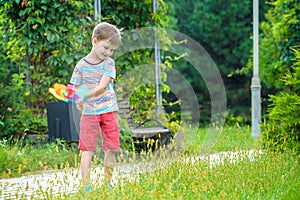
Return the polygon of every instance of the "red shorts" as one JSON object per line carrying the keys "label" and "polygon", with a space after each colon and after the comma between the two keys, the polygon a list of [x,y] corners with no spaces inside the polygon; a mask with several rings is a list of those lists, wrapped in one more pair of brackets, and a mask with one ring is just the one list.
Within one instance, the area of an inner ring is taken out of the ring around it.
{"label": "red shorts", "polygon": [[118,119],[117,112],[112,112],[96,115],[82,115],[80,123],[80,133],[79,144],[78,149],[83,150],[91,151],[95,151],[97,143],[99,133],[101,133],[102,139],[102,147],[104,151],[109,150],[115,152],[120,151],[120,133],[118,125]]}

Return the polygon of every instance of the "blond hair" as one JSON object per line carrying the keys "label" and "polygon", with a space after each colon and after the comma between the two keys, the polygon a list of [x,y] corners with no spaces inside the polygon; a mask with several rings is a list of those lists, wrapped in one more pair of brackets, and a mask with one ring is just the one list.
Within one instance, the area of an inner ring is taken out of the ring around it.
{"label": "blond hair", "polygon": [[96,38],[98,40],[104,40],[108,39],[109,41],[112,45],[119,46],[121,42],[121,30],[120,30],[113,25],[106,22],[101,22],[94,28],[92,36],[92,39]]}

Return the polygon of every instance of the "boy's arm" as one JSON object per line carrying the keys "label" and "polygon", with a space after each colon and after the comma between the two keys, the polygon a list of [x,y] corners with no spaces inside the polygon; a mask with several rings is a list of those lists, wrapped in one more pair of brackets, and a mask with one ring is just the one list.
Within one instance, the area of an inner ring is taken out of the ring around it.
{"label": "boy's arm", "polygon": [[83,98],[78,101],[81,101],[82,99],[82,102],[94,97],[96,97],[103,93],[108,86],[110,81],[114,80],[113,79],[113,78],[109,76],[103,75],[103,77],[102,77],[100,82],[96,88],[86,94]]}
{"label": "boy's arm", "polygon": [[[78,99],[76,102],[77,109],[81,111],[83,108],[83,99]],[[74,86],[75,91],[77,91],[80,86],[81,85],[75,84],[73,84]]]}
{"label": "boy's arm", "polygon": [[108,86],[109,84],[109,82],[113,79],[109,76],[103,75],[103,76],[100,82],[97,87],[93,90],[87,93],[87,99],[91,98],[96,97],[103,93]]}

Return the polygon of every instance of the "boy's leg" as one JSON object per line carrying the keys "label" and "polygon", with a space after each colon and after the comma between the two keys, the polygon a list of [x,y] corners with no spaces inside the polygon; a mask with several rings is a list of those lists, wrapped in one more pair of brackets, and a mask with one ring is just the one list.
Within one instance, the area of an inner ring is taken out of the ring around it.
{"label": "boy's leg", "polygon": [[94,152],[92,151],[82,151],[81,161],[80,165],[82,177],[83,182],[84,186],[86,184],[88,184],[90,176],[90,171],[92,156],[93,158]]}
{"label": "boy's leg", "polygon": [[102,143],[102,147],[104,151],[105,155],[104,160],[104,166],[105,180],[108,184],[109,185],[112,178],[113,170],[114,167],[116,163],[115,152],[121,151],[120,150],[120,134],[118,124],[118,119],[117,112],[110,112],[112,113],[107,113],[99,115],[99,120],[101,123]]}
{"label": "boy's leg", "polygon": [[113,173],[113,170],[116,163],[115,152],[109,151],[105,151],[104,164],[104,170],[105,180],[107,183],[109,185],[111,181]]}
{"label": "boy's leg", "polygon": [[96,149],[96,145],[98,137],[100,127],[98,122],[96,116],[92,115],[82,115],[82,117],[80,123],[80,135],[78,149],[82,150],[81,161],[80,165],[83,183],[84,185],[88,184],[89,180],[89,174],[91,166],[91,162],[95,151]]}

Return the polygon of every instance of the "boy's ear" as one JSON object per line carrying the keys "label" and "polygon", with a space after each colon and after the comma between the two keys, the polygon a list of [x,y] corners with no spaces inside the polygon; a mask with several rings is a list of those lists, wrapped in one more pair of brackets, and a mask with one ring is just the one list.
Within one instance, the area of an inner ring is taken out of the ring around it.
{"label": "boy's ear", "polygon": [[97,38],[93,38],[92,40],[92,44],[94,47],[97,43]]}

